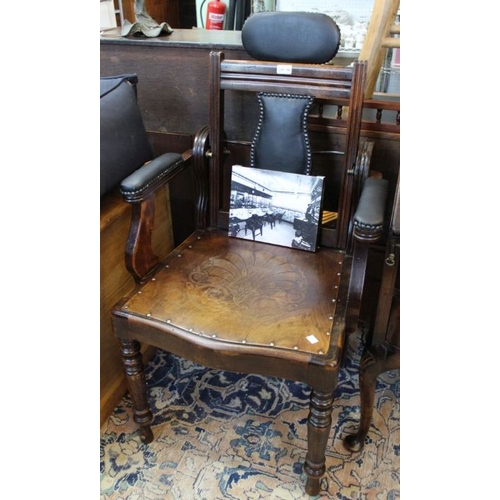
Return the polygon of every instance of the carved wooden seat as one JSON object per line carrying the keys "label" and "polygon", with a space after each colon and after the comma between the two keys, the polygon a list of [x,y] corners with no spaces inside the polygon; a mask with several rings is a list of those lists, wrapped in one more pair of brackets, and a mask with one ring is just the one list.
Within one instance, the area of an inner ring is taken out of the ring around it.
{"label": "carved wooden seat", "polygon": [[[366,246],[381,236],[387,186],[383,179],[367,178],[371,145],[359,143],[365,67],[361,62],[349,68],[320,64],[334,57],[339,40],[338,29],[330,17],[319,14],[264,13],[252,15],[244,26],[243,41],[253,60],[225,61],[223,52],[210,53],[210,113],[208,126],[196,134],[192,160],[183,167],[191,169],[196,198],[196,230],[161,263],[151,251],[152,218],[155,210],[153,193],[181,168],[132,175],[121,184],[122,195],[134,208],[126,253],[127,266],[138,284],[133,293],[123,299],[113,310],[115,332],[121,342],[123,359],[134,405],[134,418],[140,429],[141,438],[146,444],[153,439],[151,411],[148,402],[140,346],[141,341],[213,368],[281,377],[306,383],[312,388],[308,433],[308,453],[305,459],[306,491],[312,495],[318,494],[325,467],[325,452],[331,425],[333,399],[346,333],[356,328],[366,263]],[[348,119],[340,122],[336,141],[342,145],[341,154],[333,154],[327,164],[327,173],[333,181],[326,201],[338,214],[337,223],[321,229],[319,248],[309,251],[230,237],[227,229],[236,230],[229,214],[231,165],[236,164],[308,174],[315,173],[307,116],[316,99],[340,99],[349,109]],[[257,110],[256,131],[251,139],[234,137],[224,115],[224,99],[240,99],[243,109]],[[298,27],[316,35],[304,41],[295,39]],[[285,23],[290,28],[284,31],[270,28]]]}

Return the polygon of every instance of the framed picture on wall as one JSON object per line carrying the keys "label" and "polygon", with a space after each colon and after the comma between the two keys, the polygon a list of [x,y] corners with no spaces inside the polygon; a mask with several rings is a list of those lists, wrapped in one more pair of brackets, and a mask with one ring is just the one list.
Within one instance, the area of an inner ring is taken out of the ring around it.
{"label": "framed picture on wall", "polygon": [[324,176],[312,176],[234,165],[231,174],[231,186],[229,220],[229,236],[314,252],[317,246],[319,228],[320,224],[324,189]]}

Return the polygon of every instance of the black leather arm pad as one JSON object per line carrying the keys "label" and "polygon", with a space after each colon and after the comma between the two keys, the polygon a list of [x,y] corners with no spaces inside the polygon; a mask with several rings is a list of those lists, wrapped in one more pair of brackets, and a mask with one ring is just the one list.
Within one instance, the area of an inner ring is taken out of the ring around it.
{"label": "black leather arm pad", "polygon": [[142,200],[162,185],[170,180],[184,165],[184,161],[181,155],[177,153],[166,153],[156,158],[138,169],[122,181],[120,189],[125,201],[130,202],[134,202]]}
{"label": "black leather arm pad", "polygon": [[353,234],[357,239],[373,241],[379,238],[382,234],[386,201],[388,189],[388,181],[380,178],[373,178],[369,177],[365,181],[362,192],[354,217],[354,229]]}

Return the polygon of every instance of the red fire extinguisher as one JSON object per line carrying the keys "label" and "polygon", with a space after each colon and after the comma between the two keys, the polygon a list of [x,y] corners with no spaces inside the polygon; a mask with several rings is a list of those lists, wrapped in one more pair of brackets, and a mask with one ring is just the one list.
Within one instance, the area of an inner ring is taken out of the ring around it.
{"label": "red fire extinguisher", "polygon": [[222,30],[223,28],[226,10],[226,5],[222,1],[218,0],[211,0],[208,4],[206,15],[206,29],[213,30]]}

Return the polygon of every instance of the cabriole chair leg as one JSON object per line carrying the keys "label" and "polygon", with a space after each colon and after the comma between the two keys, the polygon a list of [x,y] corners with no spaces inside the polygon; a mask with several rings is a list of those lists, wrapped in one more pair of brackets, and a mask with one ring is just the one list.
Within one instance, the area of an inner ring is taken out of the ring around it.
{"label": "cabriole chair leg", "polygon": [[398,369],[400,361],[399,349],[385,341],[382,344],[374,345],[369,348],[363,355],[361,359],[359,377],[361,409],[360,422],[358,430],[356,434],[346,436],[343,441],[344,447],[351,452],[358,452],[362,450],[372,421],[373,410],[376,382],[379,375],[389,370]]}

